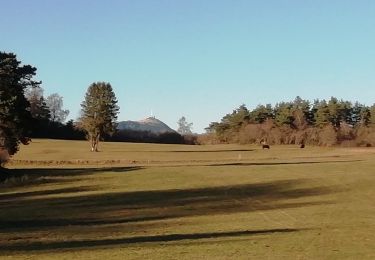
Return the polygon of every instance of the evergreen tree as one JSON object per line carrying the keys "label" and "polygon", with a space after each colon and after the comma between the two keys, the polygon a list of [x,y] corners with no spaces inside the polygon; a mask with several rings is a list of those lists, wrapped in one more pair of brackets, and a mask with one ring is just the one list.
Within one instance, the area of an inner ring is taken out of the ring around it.
{"label": "evergreen tree", "polygon": [[360,124],[366,126],[368,126],[371,122],[371,113],[369,108],[367,107],[363,107],[360,113]]}
{"label": "evergreen tree", "polygon": [[82,109],[82,115],[80,120],[82,128],[87,132],[88,138],[91,144],[91,150],[97,152],[98,148],[99,140],[105,136],[103,135],[112,135],[116,131],[117,123],[116,125],[117,115],[120,109],[117,105],[117,100],[113,91],[112,86],[108,83],[102,82],[98,82],[90,85],[86,93],[85,98],[81,105]]}
{"label": "evergreen tree", "polygon": [[0,150],[6,150],[10,156],[18,151],[20,142],[24,143],[28,143],[28,130],[31,122],[30,105],[24,94],[27,87],[36,87],[41,83],[35,81],[32,79],[37,69],[29,65],[21,65],[21,61],[18,61],[15,54],[11,53],[0,52]]}
{"label": "evergreen tree", "polygon": [[346,121],[351,125],[357,125],[361,120],[361,112],[364,107],[363,105],[358,102],[355,102],[352,108],[351,113],[350,122]]}
{"label": "evergreen tree", "polygon": [[[332,96],[327,105],[327,106],[329,113],[329,120],[333,126],[337,129],[340,127],[341,122],[345,122],[347,118],[350,118],[351,104],[347,104],[343,101],[342,100],[340,101],[336,98]],[[348,117],[346,113],[350,115]]]}
{"label": "evergreen tree", "polygon": [[313,110],[315,126],[322,127],[330,123],[330,112],[328,108],[327,102],[325,100],[319,101],[321,100],[316,100],[314,101]]}
{"label": "evergreen tree", "polygon": [[221,123],[215,122],[211,122],[208,127],[205,128],[206,133],[210,134],[214,134],[218,132],[217,131],[218,125]]}
{"label": "evergreen tree", "polygon": [[353,108],[352,115],[353,120],[352,125],[355,126],[365,126],[367,127],[371,122],[371,112],[370,108],[357,102],[356,102]]}
{"label": "evergreen tree", "polygon": [[274,118],[274,112],[272,107],[271,104],[266,104],[265,106],[263,105],[258,105],[255,109],[250,112],[250,121],[256,123],[264,123],[267,119],[271,119]]}
{"label": "evergreen tree", "polygon": [[340,109],[337,98],[331,97],[327,104],[327,108],[329,113],[329,120],[332,124],[333,126],[338,127],[340,126]]}
{"label": "evergreen tree", "polygon": [[250,114],[247,108],[243,103],[239,108],[235,109],[231,114],[226,114],[228,115],[224,116],[221,122],[222,124],[227,125],[228,125],[229,128],[235,130],[233,131],[237,131],[243,124],[248,122],[250,118]]}
{"label": "evergreen tree", "polygon": [[[341,100],[341,123],[345,123],[353,126],[360,122],[359,121],[355,121],[353,120],[354,116],[354,111],[355,109],[351,101],[345,101]],[[363,105],[360,104],[361,108],[362,110]],[[360,103],[356,102],[357,103],[359,104]]]}
{"label": "evergreen tree", "polygon": [[373,145],[373,139],[375,128],[375,103],[371,108],[357,102],[353,104],[349,101],[339,100],[332,96],[329,101],[323,100],[314,100],[313,104],[297,96],[292,102],[283,102],[276,104],[273,110],[271,105],[258,105],[253,111],[248,111],[244,105],[223,117],[220,123],[212,122],[206,130],[215,138],[214,141],[227,142],[253,143],[265,139],[272,144],[293,144],[302,143],[318,145],[355,144],[360,144]]}
{"label": "evergreen tree", "polygon": [[293,126],[293,123],[295,119],[293,115],[293,109],[292,111],[293,106],[291,103],[287,102],[282,102],[275,105],[275,121],[278,126],[286,125],[291,126]]}

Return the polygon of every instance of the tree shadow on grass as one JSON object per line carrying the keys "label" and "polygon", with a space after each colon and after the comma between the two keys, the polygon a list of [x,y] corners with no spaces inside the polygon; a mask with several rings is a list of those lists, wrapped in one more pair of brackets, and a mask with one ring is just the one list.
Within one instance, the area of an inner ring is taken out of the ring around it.
{"label": "tree shadow on grass", "polygon": [[13,201],[16,199],[20,199],[27,198],[25,199],[35,196],[39,196],[58,195],[62,195],[68,193],[77,193],[87,191],[92,191],[94,188],[94,186],[82,186],[78,187],[73,187],[56,189],[44,190],[31,191],[23,192],[14,192],[10,193],[0,194],[0,203],[6,201]]}
{"label": "tree shadow on grass", "polygon": [[[151,190],[128,192],[108,192],[97,190],[93,193],[85,192],[92,190],[93,186],[62,188],[57,187],[53,190],[35,191],[15,193],[14,197],[8,194],[0,195],[0,211],[5,213],[0,215],[0,232],[3,239],[0,243],[0,254],[15,250],[49,250],[68,249],[86,247],[113,246],[137,243],[178,241],[186,239],[200,239],[250,235],[281,232],[295,232],[299,230],[268,230],[166,235],[128,237],[115,239],[97,239],[98,236],[111,236],[113,230],[132,230],[137,233],[146,227],[150,230],[173,224],[170,220],[177,218],[208,216],[237,213],[305,207],[330,203],[324,196],[330,194],[344,191],[342,186],[318,186],[314,180],[308,179],[290,179],[259,183],[197,188],[158,190]],[[141,169],[138,167],[119,167],[121,168],[77,169],[33,169],[31,173],[37,176],[63,177],[69,179],[73,179],[77,176],[87,175],[109,171],[127,172]],[[89,230],[95,234],[92,240],[79,238],[75,240],[66,239],[66,237],[75,237],[82,230]],[[42,241],[39,232],[55,233],[56,241]],[[18,174],[23,174],[26,170],[18,170]],[[25,234],[34,234],[31,239]],[[11,240],[16,234],[17,240]],[[68,198],[65,193],[71,193]]]}
{"label": "tree shadow on grass", "polygon": [[138,170],[143,168],[139,166],[132,166],[130,167],[117,167],[75,168],[41,168],[19,169],[3,169],[0,173],[0,192],[7,188],[30,185],[34,185],[46,183],[74,182],[86,176],[108,172],[119,172],[123,173]]}
{"label": "tree shadow on grass", "polygon": [[107,172],[126,172],[139,170],[143,168],[138,166],[125,167],[121,166],[122,167],[105,167],[73,168],[42,168],[20,169],[11,169],[7,172],[12,176],[18,176],[27,175],[41,177],[51,176],[64,177],[72,177],[84,175],[90,175]]}
{"label": "tree shadow on grass", "polygon": [[79,240],[67,241],[58,241],[30,243],[17,243],[0,248],[0,253],[12,251],[40,251],[44,250],[75,249],[81,248],[104,247],[112,247],[118,245],[127,245],[145,243],[177,242],[187,240],[213,239],[231,237],[240,237],[281,233],[289,233],[302,231],[307,229],[299,229],[282,228],[278,229],[250,230],[241,231],[219,232],[202,233],[158,235],[152,236],[139,236],[122,238],[110,239]]}
{"label": "tree shadow on grass", "polygon": [[331,161],[308,161],[288,162],[249,162],[251,163],[244,162],[226,163],[222,163],[206,165],[207,166],[219,167],[220,166],[269,166],[288,165],[296,165],[315,164],[319,164],[338,163],[348,163],[359,162],[363,160],[337,160],[333,160]]}
{"label": "tree shadow on grass", "polygon": [[140,150],[132,151],[130,152],[155,153],[215,153],[234,152],[251,152],[256,150],[254,149],[231,149],[225,150],[227,149],[221,149],[223,150],[217,149],[219,150],[152,150],[148,151]]}
{"label": "tree shadow on grass", "polygon": [[190,150],[179,150],[167,151],[165,152],[180,153],[216,153],[233,152],[251,152],[256,150],[254,149],[231,149],[227,150],[223,149],[224,150],[198,150],[194,151]]}
{"label": "tree shadow on grass", "polygon": [[[269,210],[295,208],[331,203],[330,201],[319,199],[309,199],[310,197],[326,195],[337,192],[343,191],[341,187],[332,186],[312,187],[305,187],[309,180],[287,180],[253,184],[233,185],[193,189],[126,192],[91,194],[78,194],[73,197],[49,197],[27,198],[27,194],[22,200],[15,199],[11,201],[0,202],[0,210],[11,211],[18,217],[12,218],[0,217],[0,232],[4,233],[16,231],[21,232],[29,230],[41,230],[52,229],[67,226],[88,226],[97,227],[101,225],[120,225],[145,221],[159,222],[167,219],[196,216],[202,216],[243,212],[252,212],[260,210]],[[38,218],[23,217],[25,212],[38,212]],[[289,201],[302,198],[303,202]]]}

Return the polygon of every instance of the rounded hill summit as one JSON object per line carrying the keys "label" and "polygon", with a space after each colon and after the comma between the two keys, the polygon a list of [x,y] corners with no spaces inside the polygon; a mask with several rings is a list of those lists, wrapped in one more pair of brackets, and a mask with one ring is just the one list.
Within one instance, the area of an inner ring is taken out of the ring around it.
{"label": "rounded hill summit", "polygon": [[160,120],[154,117],[149,117],[139,121],[123,121],[118,123],[118,129],[121,130],[127,130],[145,132],[150,132],[155,134],[170,133],[175,133],[176,131],[172,129],[166,124]]}

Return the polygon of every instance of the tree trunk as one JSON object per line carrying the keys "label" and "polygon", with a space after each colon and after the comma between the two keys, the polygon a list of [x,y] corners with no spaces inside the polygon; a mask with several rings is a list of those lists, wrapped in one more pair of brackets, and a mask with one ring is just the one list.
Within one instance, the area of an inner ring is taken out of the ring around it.
{"label": "tree trunk", "polygon": [[92,136],[91,139],[91,151],[94,152],[98,152],[98,146],[100,138],[100,134],[95,135],[97,136]]}
{"label": "tree trunk", "polygon": [[93,136],[91,138],[91,151],[94,152],[96,151],[96,138],[97,137]]}
{"label": "tree trunk", "polygon": [[95,141],[95,152],[98,152],[98,147],[100,138],[100,134],[98,134]]}

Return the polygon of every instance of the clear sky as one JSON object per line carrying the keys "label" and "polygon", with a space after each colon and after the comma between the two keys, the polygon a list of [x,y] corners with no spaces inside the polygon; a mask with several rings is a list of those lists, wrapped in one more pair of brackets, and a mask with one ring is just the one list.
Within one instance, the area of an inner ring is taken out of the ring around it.
{"label": "clear sky", "polygon": [[71,111],[70,118],[78,118],[81,102],[90,83],[97,81],[110,82],[113,86],[121,108],[119,120],[138,120],[149,116],[152,110],[155,116],[174,128],[181,115],[194,124],[194,131],[201,132],[212,121],[216,121],[243,103],[252,109],[258,104],[292,100],[297,95],[307,99],[336,97],[372,105],[375,101],[375,1],[371,0],[217,0],[54,0],[0,0],[0,51],[15,52],[22,62],[37,67],[38,79],[42,80],[46,95],[56,92],[63,96],[65,107]]}

